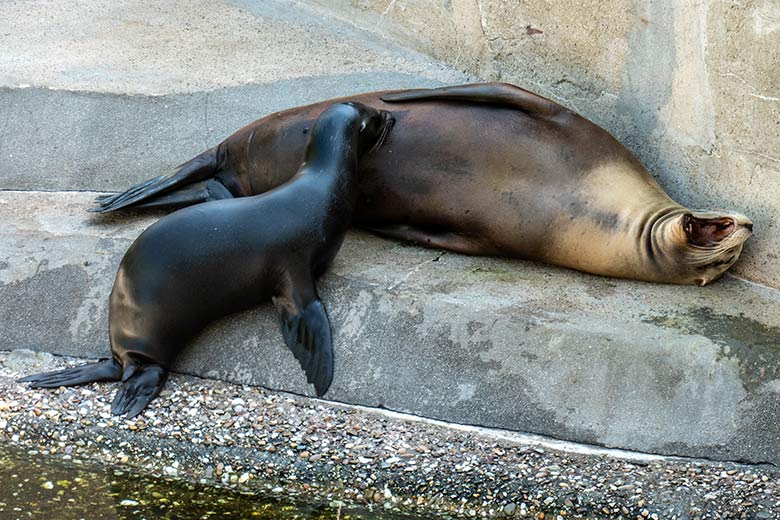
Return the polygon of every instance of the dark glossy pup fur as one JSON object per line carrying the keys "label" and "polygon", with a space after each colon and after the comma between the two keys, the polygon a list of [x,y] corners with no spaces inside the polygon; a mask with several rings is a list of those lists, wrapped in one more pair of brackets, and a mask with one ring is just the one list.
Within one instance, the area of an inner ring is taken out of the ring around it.
{"label": "dark glossy pup fur", "polygon": [[381,145],[394,120],[389,114],[358,103],[339,103],[327,108],[317,120],[311,132],[302,166],[290,181],[264,195],[215,201],[183,209],[161,219],[141,234],[126,253],[120,265],[110,298],[109,324],[112,358],[92,364],[23,378],[32,388],[68,386],[101,380],[122,380],[121,386],[112,405],[112,413],[136,417],[162,389],[172,362],[185,345],[213,319],[253,307],[271,298],[279,314],[282,334],[320,397],[326,392],[333,378],[333,355],[330,324],[313,281],[330,266],[351,224],[358,191],[358,160],[361,155]]}

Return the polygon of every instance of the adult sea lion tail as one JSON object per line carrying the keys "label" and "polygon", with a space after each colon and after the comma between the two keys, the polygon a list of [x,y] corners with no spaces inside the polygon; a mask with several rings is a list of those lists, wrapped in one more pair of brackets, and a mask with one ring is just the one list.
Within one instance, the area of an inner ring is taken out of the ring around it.
{"label": "adult sea lion tail", "polygon": [[[123,208],[155,205],[153,200],[164,194],[211,178],[218,169],[218,149],[214,147],[202,153],[190,160],[180,165],[174,173],[147,180],[133,186],[123,192],[112,194],[102,195],[96,198],[96,205],[87,211],[98,213],[105,213],[115,211]],[[171,198],[167,205],[184,205],[199,202],[209,195],[209,190],[192,190],[186,195]]]}
{"label": "adult sea lion tail", "polygon": [[330,323],[323,305],[319,299],[314,299],[304,307],[292,313],[276,300],[274,302],[279,312],[281,329],[285,342],[301,365],[307,377],[307,381],[314,385],[317,396],[322,397],[328,390],[333,378],[334,358]]}
{"label": "adult sea lion tail", "polygon": [[73,386],[98,381],[120,381],[122,374],[122,365],[112,358],[98,362],[51,372],[42,373],[29,376],[19,379],[18,382],[23,382],[30,383],[30,388],[56,388],[62,386]]}

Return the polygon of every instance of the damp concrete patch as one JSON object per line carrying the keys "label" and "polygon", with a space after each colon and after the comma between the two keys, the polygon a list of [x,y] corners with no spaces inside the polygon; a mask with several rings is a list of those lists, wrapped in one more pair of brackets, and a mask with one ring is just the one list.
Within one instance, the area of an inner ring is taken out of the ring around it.
{"label": "damp concrete patch", "polygon": [[[527,262],[462,256],[388,241],[357,231],[350,233],[332,269],[318,284],[334,328],[336,371],[328,400],[392,409],[447,421],[542,434],[561,439],[646,452],[758,463],[780,463],[780,383],[777,372],[780,297],[776,291],[728,277],[706,287],[670,286],[604,278]],[[0,198],[0,276],[0,348],[19,348],[95,358],[108,356],[107,301],[116,268],[127,246],[155,216],[99,217],[85,213],[95,193],[2,192]],[[283,344],[272,307],[268,305],[212,323],[178,359],[175,371],[312,396],[297,362]]]}

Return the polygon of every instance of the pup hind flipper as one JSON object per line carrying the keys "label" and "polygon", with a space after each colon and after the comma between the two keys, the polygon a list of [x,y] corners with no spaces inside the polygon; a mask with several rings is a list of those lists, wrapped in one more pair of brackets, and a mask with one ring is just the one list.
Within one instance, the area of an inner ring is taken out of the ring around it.
{"label": "pup hind flipper", "polygon": [[112,413],[116,415],[124,415],[127,420],[139,415],[153,399],[159,395],[167,380],[168,371],[160,365],[152,364],[136,365],[126,370],[122,378],[122,384],[117,392],[111,407]]}
{"label": "pup hind flipper", "polygon": [[30,383],[30,388],[56,388],[62,386],[73,386],[98,381],[117,381],[121,379],[122,373],[122,366],[112,358],[98,362],[60,370],[32,375],[19,379],[18,382],[23,382]]}

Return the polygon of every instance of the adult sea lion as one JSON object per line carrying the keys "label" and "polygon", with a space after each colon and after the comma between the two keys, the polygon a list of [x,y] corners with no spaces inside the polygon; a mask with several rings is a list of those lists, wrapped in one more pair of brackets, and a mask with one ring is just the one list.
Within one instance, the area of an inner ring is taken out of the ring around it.
{"label": "adult sea lion", "polygon": [[426,90],[374,92],[300,107],[269,115],[241,129],[216,146],[182,165],[177,172],[142,183],[122,193],[100,197],[95,212],[113,211],[127,207],[191,204],[215,198],[247,196],[272,189],[291,177],[301,159],[308,129],[321,112],[334,101],[353,100],[393,112],[397,122],[383,149],[361,161],[363,172],[355,218],[356,224],[387,236],[470,254],[507,256],[541,261],[596,274],[658,282],[703,285],[717,278],[738,259],[743,243],[751,234],[752,222],[739,213],[688,210],[671,199],[633,155],[605,130],[562,106],[511,84],[477,84]]}
{"label": "adult sea lion", "polygon": [[121,380],[122,384],[112,404],[112,413],[135,417],[163,388],[171,364],[184,345],[212,320],[272,300],[279,314],[282,335],[320,396],[326,392],[333,377],[333,355],[330,324],[313,281],[330,266],[351,223],[357,196],[357,157],[379,145],[393,123],[391,114],[356,103],[341,103],[330,106],[319,115],[306,146],[303,163],[293,179],[266,194],[238,199],[222,200],[183,209],[157,221],[137,238],[121,261],[110,298],[109,325],[112,358],[91,364],[22,378],[34,388],[68,386],[100,380]]}

